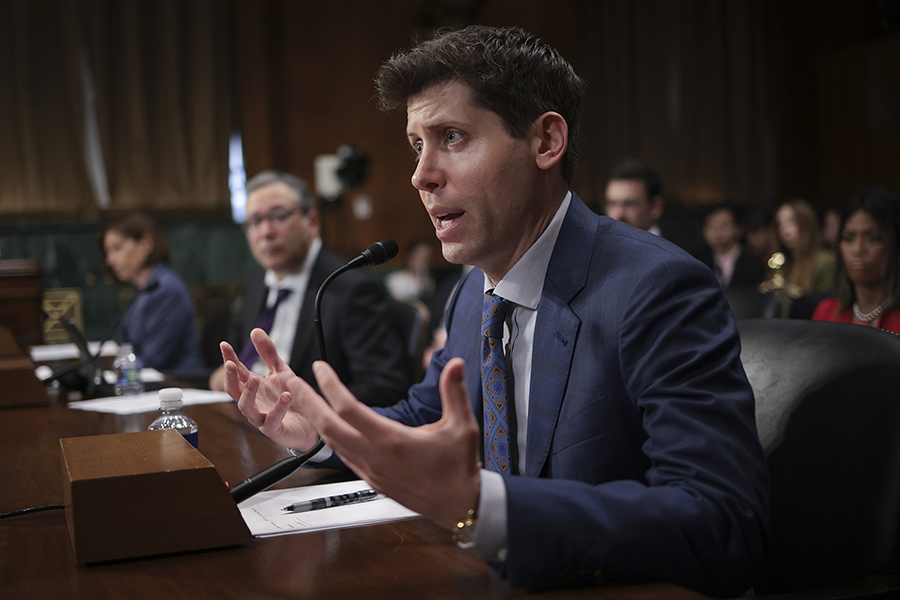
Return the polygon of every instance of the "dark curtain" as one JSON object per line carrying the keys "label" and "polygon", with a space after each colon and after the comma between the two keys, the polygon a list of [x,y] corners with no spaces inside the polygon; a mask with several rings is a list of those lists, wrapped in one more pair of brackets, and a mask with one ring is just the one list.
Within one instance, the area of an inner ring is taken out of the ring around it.
{"label": "dark curtain", "polygon": [[66,0],[9,0],[0,3],[0,218],[9,221],[13,216],[25,214],[53,214],[71,216],[82,214],[93,205],[83,154],[81,85],[79,74],[79,32],[69,24],[79,21],[77,4]]}
{"label": "dark curtain", "polygon": [[639,157],[660,170],[666,194],[692,204],[729,200],[751,202],[765,194],[771,183],[765,164],[766,144],[772,134],[767,124],[763,8],[758,0],[681,0],[673,3],[648,0],[584,0],[579,4],[585,26],[579,29],[582,72],[591,83],[586,107],[585,156],[591,156],[591,164],[582,163],[582,176],[598,199],[602,197],[609,168],[624,157]]}
{"label": "dark curtain", "polygon": [[112,210],[147,209],[175,211],[213,209],[228,210],[228,139],[230,132],[230,97],[228,71],[228,2],[221,0],[86,0],[85,5],[85,27],[97,96],[97,115],[107,169]]}
{"label": "dark curtain", "polygon": [[228,0],[21,0],[0,3],[0,142],[0,215],[55,214],[86,219],[97,217],[98,209],[88,176],[84,141],[83,86],[78,54],[85,51],[94,85],[97,124],[110,197],[110,212],[133,210],[178,212],[229,211],[228,170],[228,144],[231,106],[228,70]]}

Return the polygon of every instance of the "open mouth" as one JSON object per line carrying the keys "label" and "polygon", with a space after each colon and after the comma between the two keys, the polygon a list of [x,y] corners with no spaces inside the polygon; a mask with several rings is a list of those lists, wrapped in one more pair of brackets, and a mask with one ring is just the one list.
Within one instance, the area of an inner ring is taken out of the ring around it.
{"label": "open mouth", "polygon": [[443,214],[435,215],[437,229],[444,229],[448,227],[457,219],[462,216],[463,213],[449,213]]}

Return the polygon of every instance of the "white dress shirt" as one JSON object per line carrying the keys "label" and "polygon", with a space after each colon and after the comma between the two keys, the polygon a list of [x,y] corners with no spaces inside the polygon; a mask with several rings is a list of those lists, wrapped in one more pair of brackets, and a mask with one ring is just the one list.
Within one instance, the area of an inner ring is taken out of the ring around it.
{"label": "white dress shirt", "polygon": [[[517,462],[519,473],[524,473],[525,467],[530,379],[536,318],[548,266],[565,215],[571,200],[571,191],[564,199],[547,228],[532,246],[495,286],[485,277],[485,293],[492,288],[494,294],[512,302],[504,328],[504,354],[507,364],[507,374],[511,391],[511,402],[515,403]],[[478,522],[473,541],[476,552],[486,560],[504,560],[506,555],[507,533],[506,491],[502,475],[482,468],[481,475],[481,491],[478,508]]]}
{"label": "white dress shirt", "polygon": [[[569,191],[546,229],[531,247],[495,286],[485,277],[484,292],[493,289],[495,294],[512,302],[504,326],[503,342],[512,402],[514,402],[517,427],[518,473],[524,472],[527,440],[527,425],[533,346],[537,312],[551,255],[556,243],[562,222],[570,204],[572,195]],[[507,540],[506,490],[503,478],[499,473],[481,469],[481,491],[477,510],[478,522],[473,540],[475,550],[484,560],[505,560]],[[324,461],[334,453],[326,446],[307,462],[315,464]],[[294,456],[300,452],[288,449]]]}
{"label": "white dress shirt", "polygon": [[[278,354],[285,362],[289,363],[302,307],[312,268],[316,261],[322,246],[321,238],[316,237],[312,242],[302,265],[298,272],[287,275],[280,280],[272,270],[266,270],[264,277],[264,282],[269,289],[266,306],[271,308],[275,303],[280,289],[288,289],[292,291],[277,307],[272,327],[269,335],[275,345]],[[260,358],[253,366],[252,371],[261,375],[268,374],[268,369]]]}

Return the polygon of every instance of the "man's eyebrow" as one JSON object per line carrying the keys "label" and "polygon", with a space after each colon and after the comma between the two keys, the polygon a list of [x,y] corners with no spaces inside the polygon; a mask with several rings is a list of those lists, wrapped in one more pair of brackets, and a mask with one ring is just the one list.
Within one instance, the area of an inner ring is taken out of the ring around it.
{"label": "man's eyebrow", "polygon": [[[432,123],[426,123],[421,125],[421,128],[427,131],[430,131],[447,128],[455,128],[466,129],[466,122],[450,119],[443,119]],[[407,138],[418,134],[413,132],[407,131]]]}

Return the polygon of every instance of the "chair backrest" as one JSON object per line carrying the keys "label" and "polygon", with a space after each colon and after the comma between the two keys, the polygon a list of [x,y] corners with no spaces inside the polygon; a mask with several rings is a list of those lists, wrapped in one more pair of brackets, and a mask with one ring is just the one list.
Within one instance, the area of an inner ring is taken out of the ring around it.
{"label": "chair backrest", "polygon": [[738,320],[742,346],[741,359],[756,397],[757,428],[770,466],[770,543],[766,564],[755,585],[756,593],[768,594],[817,589],[856,581],[868,575],[897,567],[900,543],[900,336],[863,326],[782,319]]}
{"label": "chair backrest", "polygon": [[424,375],[423,358],[424,351],[428,342],[429,324],[430,317],[428,307],[421,301],[414,299],[410,299],[403,301],[390,298],[396,325],[400,332],[406,344],[407,354],[413,365],[414,382],[419,382]]}
{"label": "chair backrest", "polygon": [[764,293],[754,289],[738,289],[736,290],[726,290],[725,294],[734,318],[738,320],[745,319],[768,318],[778,316],[780,308],[780,299],[775,293]]}

